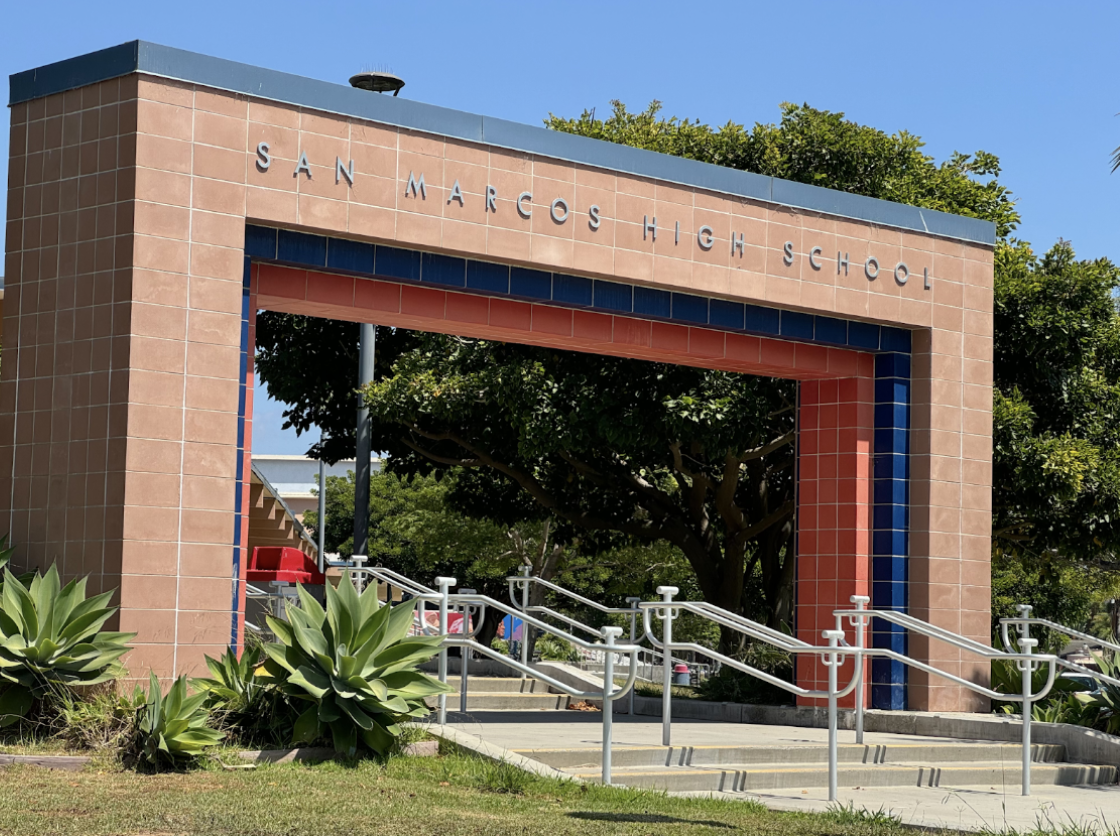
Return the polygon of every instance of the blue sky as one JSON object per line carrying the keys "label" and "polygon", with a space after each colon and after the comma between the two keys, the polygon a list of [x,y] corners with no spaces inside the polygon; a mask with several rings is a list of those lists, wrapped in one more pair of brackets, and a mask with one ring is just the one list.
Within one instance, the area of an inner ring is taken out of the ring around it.
{"label": "blue sky", "polygon": [[[538,125],[547,114],[576,115],[587,107],[605,112],[615,97],[638,109],[656,97],[670,114],[717,124],[777,121],[781,101],[805,102],[887,131],[907,130],[923,137],[935,158],[981,149],[997,154],[1004,164],[1001,180],[1015,192],[1024,221],[1017,234],[1043,251],[1060,237],[1071,241],[1081,256],[1120,259],[1120,173],[1109,175],[1109,154],[1120,142],[1120,87],[1114,40],[1120,29],[1120,4],[1113,2],[768,2],[507,2],[343,2],[339,0],[248,2],[199,0],[188,5],[114,0],[97,3],[56,0],[50,4],[6,3],[0,32],[0,71],[9,74],[137,38],[343,84],[359,69],[389,67],[407,81],[401,95],[421,101]],[[258,390],[253,442],[256,452],[302,452],[309,442],[279,430],[281,407]],[[7,158],[8,131],[0,131],[0,156]]]}

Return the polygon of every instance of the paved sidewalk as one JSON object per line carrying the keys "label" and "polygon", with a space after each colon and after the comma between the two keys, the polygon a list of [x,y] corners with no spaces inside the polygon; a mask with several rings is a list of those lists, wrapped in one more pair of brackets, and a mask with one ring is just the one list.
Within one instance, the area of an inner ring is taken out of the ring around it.
{"label": "paved sidewalk", "polygon": [[[1073,822],[1083,825],[1094,825],[1102,832],[1120,825],[1120,786],[1077,787],[1037,786],[1029,798],[1023,798],[1017,774],[1006,781],[994,771],[989,787],[968,786],[960,789],[905,787],[839,787],[839,803],[873,811],[886,808],[910,824],[976,831],[1013,829],[1026,832],[1040,826],[1049,830]],[[585,748],[597,750],[600,746],[602,716],[599,712],[515,711],[481,711],[465,715],[449,712],[448,725],[503,749],[530,750]],[[672,722],[672,743],[677,746],[802,746],[815,743],[827,745],[827,729],[723,723],[685,719]],[[714,798],[756,798],[776,810],[823,811],[829,807],[825,788],[747,793],[716,793]],[[615,715],[613,739],[615,747],[660,746],[662,725],[657,717]],[[867,732],[864,744],[970,743],[944,738]],[[854,743],[854,732],[839,731],[839,743]],[[712,795],[698,792],[690,795]]]}

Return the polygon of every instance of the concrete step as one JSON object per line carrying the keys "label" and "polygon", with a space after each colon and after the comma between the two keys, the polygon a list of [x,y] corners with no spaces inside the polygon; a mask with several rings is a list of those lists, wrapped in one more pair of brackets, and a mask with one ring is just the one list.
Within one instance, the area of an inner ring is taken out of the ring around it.
{"label": "concrete step", "polygon": [[[675,792],[748,792],[825,787],[828,783],[827,767],[798,765],[727,765],[716,768],[695,767],[615,768],[611,776],[615,784]],[[970,787],[996,788],[1019,785],[1021,780],[1019,762],[978,762],[963,763],[942,762],[936,765],[906,764],[841,765],[838,774],[838,784],[840,788],[901,787]],[[1032,785],[1103,785],[1116,783],[1117,767],[1097,765],[1039,763],[1031,766]],[[600,773],[597,769],[568,770],[587,781],[599,781]]]}
{"label": "concrete step", "polygon": [[[545,693],[529,693],[501,692],[495,693],[477,692],[472,688],[468,693],[467,712],[482,711],[510,711],[561,710],[566,709],[572,700],[568,695]],[[459,694],[447,696],[447,710],[459,711],[461,703]],[[426,701],[429,706],[434,707],[437,699],[429,696]]]}
{"label": "concrete step", "polygon": [[[499,693],[549,693],[549,686],[539,680],[529,678],[523,679],[516,677],[481,677],[469,676],[468,686],[469,694],[478,693],[494,694]],[[457,676],[448,676],[447,683],[458,693],[461,687],[461,678]]]}
{"label": "concrete step", "polygon": [[[670,767],[700,767],[720,765],[758,766],[767,765],[827,765],[828,751],[826,745],[815,744],[800,746],[673,746],[613,747],[612,762],[615,768]],[[951,743],[926,742],[870,745],[838,744],[838,762],[842,764],[878,765],[984,762],[1006,764],[1019,764],[1021,749],[1019,745],[980,741],[964,741]],[[558,769],[573,770],[591,769],[599,764],[599,749],[573,748],[517,750],[517,753]],[[1032,760],[1038,763],[1059,763],[1065,760],[1064,746],[1056,745],[1033,745]]]}

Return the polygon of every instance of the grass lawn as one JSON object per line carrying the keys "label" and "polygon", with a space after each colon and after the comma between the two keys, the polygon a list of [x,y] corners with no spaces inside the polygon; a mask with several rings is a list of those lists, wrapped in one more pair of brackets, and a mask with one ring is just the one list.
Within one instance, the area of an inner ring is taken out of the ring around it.
{"label": "grass lawn", "polygon": [[674,798],[657,793],[590,786],[530,777],[517,770],[460,755],[433,758],[396,758],[383,765],[367,761],[349,767],[337,764],[265,766],[253,770],[223,771],[216,767],[179,774],[144,775],[117,770],[105,763],[74,774],[18,766],[0,771],[0,834],[15,836],[51,834],[170,836],[176,834],[355,836],[359,834],[533,834],[537,836],[612,834],[699,834],[742,833],[793,836],[839,835],[872,836],[909,832],[885,816],[854,815],[847,811],[819,815],[773,813],[754,803]]}

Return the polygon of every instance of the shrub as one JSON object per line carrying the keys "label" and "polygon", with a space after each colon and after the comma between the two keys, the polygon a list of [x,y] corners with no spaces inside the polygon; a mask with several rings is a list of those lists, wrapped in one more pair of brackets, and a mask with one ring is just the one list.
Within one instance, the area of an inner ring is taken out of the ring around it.
{"label": "shrub", "polygon": [[[725,665],[714,675],[700,683],[696,688],[698,697],[703,700],[764,705],[786,705],[793,701],[792,695],[785,690]],[[756,643],[749,646],[742,655],[743,661],[757,669],[788,681],[792,681],[792,660],[789,654],[765,643]]]}
{"label": "shrub", "polygon": [[301,586],[297,588],[302,607],[287,606],[288,622],[269,616],[267,624],[280,641],[263,646],[267,657],[264,667],[286,696],[309,705],[294,722],[292,743],[310,743],[329,736],[338,752],[353,756],[362,745],[381,756],[389,752],[401,731],[401,721],[429,714],[423,697],[452,692],[451,688],[416,670],[417,665],[434,657],[440,643],[440,637],[408,636],[414,620],[415,601],[391,607],[379,607],[374,584],[359,595],[349,580],[343,580],[336,589],[327,584],[325,609]]}
{"label": "shrub", "polygon": [[33,704],[51,692],[78,686],[90,686],[116,678],[122,670],[118,660],[129,648],[127,643],[136,633],[100,632],[101,628],[117,609],[108,605],[112,591],[86,599],[86,579],[76,580],[61,588],[57,568],[52,566],[44,576],[36,573],[26,585],[8,570],[4,572],[3,591],[0,595],[0,727],[16,722],[28,712]]}
{"label": "shrub", "polygon": [[544,633],[536,640],[535,650],[540,659],[544,661],[573,662],[579,662],[582,658],[578,650],[569,642],[552,634]]}
{"label": "shrub", "polygon": [[139,688],[130,696],[118,694],[113,687],[78,695],[68,689],[52,695],[50,700],[56,714],[54,721],[56,736],[71,746],[83,749],[127,751],[133,749],[140,717],[145,705],[145,696]]}
{"label": "shrub", "polygon": [[[207,748],[219,744],[224,737],[223,733],[208,726],[210,715],[205,707],[206,691],[188,696],[186,678],[181,676],[172,684],[166,696],[162,695],[156,674],[151,671],[148,697],[143,707],[136,740],[136,755],[154,768],[164,765],[179,766],[196,758]],[[137,693],[142,694],[138,686]]]}
{"label": "shrub", "polygon": [[206,663],[212,677],[192,679],[191,685],[195,690],[206,694],[206,706],[213,714],[216,723],[239,741],[247,745],[272,746],[285,745],[291,739],[294,722],[299,712],[262,668],[263,650],[260,645],[246,647],[240,659],[232,648],[228,648],[219,660],[206,656]]}

